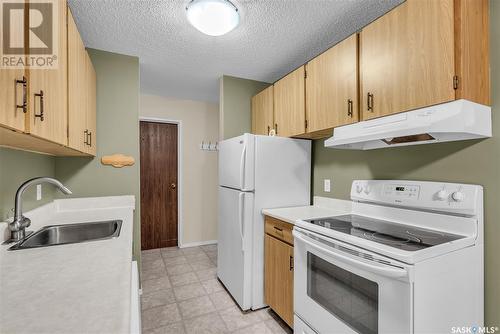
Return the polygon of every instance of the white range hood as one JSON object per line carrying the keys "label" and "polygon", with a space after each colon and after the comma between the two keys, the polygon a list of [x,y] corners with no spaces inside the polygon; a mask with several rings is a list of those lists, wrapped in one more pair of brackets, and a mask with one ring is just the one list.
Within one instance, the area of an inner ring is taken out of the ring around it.
{"label": "white range hood", "polygon": [[474,139],[492,137],[491,120],[491,107],[461,99],[450,102],[398,114],[392,115],[335,128],[333,136],[325,141],[325,147],[340,149],[365,150],[392,147]]}

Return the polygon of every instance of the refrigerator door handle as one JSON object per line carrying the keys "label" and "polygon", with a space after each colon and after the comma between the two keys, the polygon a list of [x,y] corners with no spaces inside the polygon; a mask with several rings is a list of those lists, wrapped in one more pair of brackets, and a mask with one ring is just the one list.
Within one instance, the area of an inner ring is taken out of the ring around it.
{"label": "refrigerator door handle", "polygon": [[241,157],[240,162],[240,179],[241,185],[240,189],[243,190],[244,190],[245,184],[245,168],[246,150],[246,143],[243,148]]}
{"label": "refrigerator door handle", "polygon": [[244,193],[240,193],[239,196],[239,218],[240,230],[240,234],[242,246],[242,252],[246,251],[245,250],[244,237],[244,198],[245,194]]}

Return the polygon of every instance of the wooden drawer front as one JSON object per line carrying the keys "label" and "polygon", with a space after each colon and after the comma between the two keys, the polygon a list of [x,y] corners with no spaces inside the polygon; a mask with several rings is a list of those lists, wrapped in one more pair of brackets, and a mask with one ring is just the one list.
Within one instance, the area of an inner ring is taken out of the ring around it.
{"label": "wooden drawer front", "polygon": [[292,233],[293,225],[271,217],[267,216],[265,218],[265,233],[270,235],[291,245],[293,245],[293,237]]}

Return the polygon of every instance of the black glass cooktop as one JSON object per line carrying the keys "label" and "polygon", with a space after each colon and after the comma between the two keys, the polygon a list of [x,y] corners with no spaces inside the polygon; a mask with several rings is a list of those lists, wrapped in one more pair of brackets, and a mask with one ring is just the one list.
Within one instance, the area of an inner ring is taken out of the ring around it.
{"label": "black glass cooktop", "polygon": [[463,238],[464,236],[441,232],[434,231],[413,226],[404,225],[357,215],[343,215],[334,217],[317,219],[306,220],[307,222],[343,233],[348,234],[365,239],[404,250],[409,251],[415,251]]}

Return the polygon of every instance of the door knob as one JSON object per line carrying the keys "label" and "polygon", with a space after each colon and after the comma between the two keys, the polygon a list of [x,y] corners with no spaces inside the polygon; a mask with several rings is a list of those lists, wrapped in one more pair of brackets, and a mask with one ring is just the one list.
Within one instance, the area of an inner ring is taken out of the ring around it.
{"label": "door knob", "polygon": [[170,185],[171,189],[176,189],[176,185],[177,184],[173,183]]}

